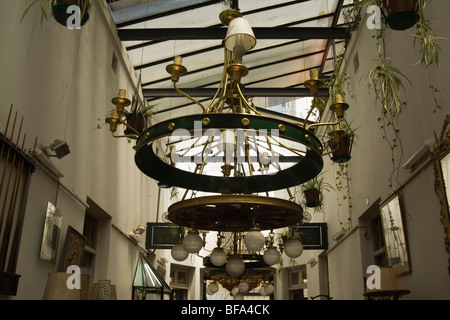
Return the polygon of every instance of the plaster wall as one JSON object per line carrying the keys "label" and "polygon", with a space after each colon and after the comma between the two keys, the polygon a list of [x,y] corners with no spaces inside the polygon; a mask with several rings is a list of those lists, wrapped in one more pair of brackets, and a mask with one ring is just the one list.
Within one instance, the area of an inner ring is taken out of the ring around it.
{"label": "plaster wall", "polygon": [[[395,148],[394,159],[399,168],[398,176],[394,174],[391,187],[389,179],[392,172],[392,156],[378,120],[381,116],[381,107],[368,87],[365,75],[371,68],[377,56],[377,49],[374,37],[376,31],[367,29],[365,15],[357,32],[353,33],[344,62],[343,68],[350,77],[350,92],[345,97],[351,108],[346,113],[347,118],[357,130],[357,139],[352,151],[352,158],[348,164],[351,181],[350,187],[352,199],[350,209],[347,202],[338,202],[339,193],[331,192],[326,197],[324,220],[328,223],[330,248],[328,253],[330,292],[334,299],[362,299],[364,290],[363,279],[367,266],[374,263],[372,252],[362,236],[364,229],[358,228],[367,222],[360,218],[378,198],[382,203],[395,193],[399,193],[402,201],[411,261],[411,273],[397,278],[400,285],[412,291],[406,299],[448,299],[450,295],[447,255],[444,245],[444,229],[440,222],[440,208],[438,199],[434,192],[434,174],[431,164],[424,163],[425,169],[412,172],[401,167],[428,139],[434,138],[434,133],[440,134],[445,115],[449,113],[449,104],[450,96],[447,89],[450,84],[450,79],[447,74],[450,67],[450,61],[446,53],[450,48],[449,40],[441,40],[442,51],[440,67],[430,66],[431,82],[442,91],[437,95],[442,109],[435,110],[433,99],[429,89],[428,72],[420,65],[416,64],[419,59],[418,48],[414,46],[414,28],[404,31],[386,30],[386,42],[393,64],[403,72],[411,82],[404,81],[405,89],[401,97],[404,104],[395,124],[399,132],[403,150]],[[450,2],[440,1],[427,6],[426,13],[432,22],[437,35],[449,38],[450,23],[447,17],[450,7]],[[324,170],[328,182],[334,182],[336,177],[336,167],[327,160]],[[347,235],[337,244],[331,238],[343,228],[347,229]],[[355,70],[354,61],[356,55],[359,59],[359,68]]]}
{"label": "plaster wall", "polygon": [[[87,197],[89,197],[110,216],[100,229],[98,256],[102,261],[97,263],[93,281],[109,279],[116,285],[119,299],[131,299],[131,285],[140,249],[126,236],[131,229],[156,219],[158,193],[156,183],[142,174],[135,165],[132,144],[123,139],[113,139],[107,126],[97,129],[99,122],[113,107],[111,100],[121,88],[126,89],[129,99],[135,91],[136,76],[129,63],[127,55],[114,30],[115,26],[109,12],[94,2],[88,23],[79,30],[70,30],[58,24],[51,18],[41,25],[39,7],[35,6],[21,22],[21,18],[26,6],[24,1],[7,0],[0,3],[0,11],[7,13],[0,22],[2,50],[0,50],[0,92],[3,98],[0,108],[0,129],[4,133],[11,103],[19,118],[24,117],[23,132],[27,134],[25,146],[32,149],[36,137],[38,143],[48,146],[56,139],[66,140],[72,153],[61,159],[51,159],[64,176],[60,181],[60,185],[39,166],[33,175],[28,199],[18,264],[16,272],[21,275],[17,297],[0,297],[4,299],[42,299],[48,272],[58,271],[68,225],[82,233]],[[54,202],[63,213],[58,255],[56,265],[39,259],[40,246],[44,225],[47,201]],[[118,61],[116,72],[111,66],[114,54]]]}

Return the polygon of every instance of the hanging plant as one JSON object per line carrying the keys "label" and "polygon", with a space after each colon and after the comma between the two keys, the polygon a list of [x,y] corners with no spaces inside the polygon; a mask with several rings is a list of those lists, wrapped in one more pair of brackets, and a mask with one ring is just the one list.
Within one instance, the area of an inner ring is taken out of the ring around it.
{"label": "hanging plant", "polygon": [[393,30],[406,30],[414,26],[419,19],[419,11],[418,0],[354,0],[354,4],[353,6],[346,15],[356,21],[359,21],[361,16],[360,12],[363,7],[375,5],[380,8],[380,12],[383,17],[384,24]]}
{"label": "hanging plant", "polygon": [[414,35],[414,45],[419,47],[420,59],[417,63],[422,65],[428,72],[429,88],[433,97],[435,108],[434,112],[442,108],[437,99],[437,94],[441,91],[432,84],[430,72],[429,68],[433,65],[440,67],[440,60],[439,56],[442,51],[440,44],[440,40],[448,40],[447,38],[438,36],[436,35],[431,26],[431,22],[424,16],[424,10],[429,0],[418,0],[419,12],[419,20],[416,26],[416,32]]}
{"label": "hanging plant", "polygon": [[[139,91],[141,90],[141,86],[142,82],[141,75],[139,75],[138,83],[134,94],[132,100],[131,105],[129,109],[125,108],[124,112],[126,119],[128,125],[133,128],[138,132],[141,133],[148,127],[148,123],[149,119],[153,114],[153,109],[155,105],[149,105],[147,99],[141,99],[139,95]],[[124,131],[125,134],[132,134],[132,129],[127,127]]]}
{"label": "hanging plant", "polygon": [[[27,14],[35,5],[39,4],[40,8],[41,16],[41,25],[51,16],[60,24],[64,26],[68,26],[68,21],[74,13],[67,13],[69,7],[74,5],[79,8],[80,16],[80,26],[82,26],[88,21],[89,17],[89,9],[92,5],[92,0],[30,0],[26,0],[27,7],[22,16],[22,21]],[[95,0],[105,8],[106,8],[106,0]]]}
{"label": "hanging plant", "polygon": [[[337,200],[338,206],[337,215],[340,226],[343,232],[347,232],[348,230],[352,228],[352,211],[353,207],[352,202],[351,183],[351,179],[349,169],[349,163],[337,163],[335,169],[335,183],[337,194],[338,199]],[[343,202],[347,202],[348,215],[347,219],[343,221],[341,217],[343,206]]]}
{"label": "hanging plant", "polygon": [[385,16],[386,23],[389,27],[394,30],[405,30],[410,28],[414,26],[417,22],[419,18],[418,13],[418,5],[417,0],[382,0],[381,4],[384,10],[383,12]]}
{"label": "hanging plant", "polygon": [[323,212],[324,191],[330,191],[330,189],[333,189],[332,185],[325,181],[324,178],[323,173],[320,173],[319,175],[301,185],[299,190],[296,192],[296,196],[301,195],[301,200],[297,202],[309,208],[314,208],[314,212]]}
{"label": "hanging plant", "polygon": [[351,159],[351,155],[352,149],[355,144],[356,140],[356,130],[344,117],[340,124],[340,129],[344,132],[338,143],[334,138],[328,139],[328,144],[330,151],[330,156],[331,160],[335,163],[343,163],[347,162]]}
{"label": "hanging plant", "polygon": [[[383,133],[383,139],[388,143],[391,153],[392,170],[389,179],[389,185],[393,190],[393,181],[398,179],[399,169],[403,154],[403,148],[399,133],[399,129],[396,128],[395,119],[400,113],[403,103],[401,99],[401,92],[405,90],[404,81],[411,83],[407,77],[396,67],[391,64],[391,59],[388,55],[385,40],[385,32],[386,28],[383,24],[380,29],[376,32],[376,39],[378,51],[378,57],[375,61],[374,65],[367,74],[368,84],[369,88],[374,92],[376,101],[381,104],[381,115],[378,120]],[[396,149],[401,153],[396,161]]]}

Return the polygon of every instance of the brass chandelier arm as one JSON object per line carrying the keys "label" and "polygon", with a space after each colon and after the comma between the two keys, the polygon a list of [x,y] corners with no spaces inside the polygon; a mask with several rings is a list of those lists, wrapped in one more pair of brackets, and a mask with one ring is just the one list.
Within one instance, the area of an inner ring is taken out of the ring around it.
{"label": "brass chandelier arm", "polygon": [[335,152],[339,149],[340,145],[341,142],[336,142],[336,147],[335,149],[325,153],[323,153],[323,157],[324,156],[331,154]]}
{"label": "brass chandelier arm", "polygon": [[137,134],[135,135],[132,136],[139,137],[140,133],[140,132],[135,129],[135,128],[131,126],[119,116],[119,119],[120,123],[127,127],[127,128],[131,130],[135,133]]}
{"label": "brass chandelier arm", "polygon": [[313,97],[312,104],[312,105],[309,111],[308,112],[308,113],[304,120],[304,125],[303,125],[306,129],[307,122],[313,111],[316,107],[316,97]]}
{"label": "brass chandelier arm", "polygon": [[245,147],[247,156],[249,160],[248,163],[249,172],[250,176],[253,176],[253,171],[254,169],[252,164],[250,160],[250,148],[247,135],[245,137]]}
{"label": "brass chandelier arm", "polygon": [[183,96],[187,98],[199,106],[200,106],[204,114],[205,110],[206,111],[204,106],[198,101],[189,95],[185,93],[177,87],[176,82],[173,82],[174,89],[180,94]]}
{"label": "brass chandelier arm", "polygon": [[[272,144],[270,142],[269,136],[267,134],[266,139],[267,143],[268,143],[269,149],[270,151],[274,151],[272,149]],[[286,190],[289,196],[289,198],[292,202],[292,200],[296,198],[294,198],[292,193],[289,188],[286,188]],[[278,162],[278,170],[281,170],[281,167]],[[271,136],[270,137],[270,138],[274,139],[278,144],[279,142]],[[291,150],[289,151],[291,151],[295,153],[295,151]],[[268,197],[268,192],[267,195]]]}
{"label": "brass chandelier arm", "polygon": [[114,132],[111,132],[112,136],[115,138],[127,138],[136,139],[140,137],[137,135],[115,135]]}
{"label": "brass chandelier arm", "polygon": [[237,87],[239,94],[242,100],[249,111],[251,110],[252,111],[256,114],[259,115],[261,115],[255,108],[248,103],[241,90],[239,82],[236,87]]}
{"label": "brass chandelier arm", "polygon": [[339,120],[335,122],[321,123],[314,123],[310,125],[307,128],[306,126],[306,130],[310,130],[311,127],[321,126],[332,125],[339,125],[341,123],[341,119],[339,119]]}
{"label": "brass chandelier arm", "polygon": [[[225,98],[226,94],[226,84],[228,80],[228,74],[226,70],[227,68],[229,57],[228,51],[225,47],[224,50],[224,62],[225,60],[221,82],[213,98],[205,109],[205,113],[209,113],[213,111],[215,107],[216,106]],[[222,91],[221,97],[217,103],[213,105],[213,103],[217,98],[219,94]],[[212,108],[210,107],[213,106]]]}
{"label": "brass chandelier arm", "polygon": [[210,137],[208,142],[206,142],[203,148],[202,153],[203,159],[200,170],[199,174],[202,174],[205,166],[206,165],[206,161],[207,157],[204,156],[204,152],[209,144],[210,145],[211,145],[214,139],[214,135],[212,133]]}

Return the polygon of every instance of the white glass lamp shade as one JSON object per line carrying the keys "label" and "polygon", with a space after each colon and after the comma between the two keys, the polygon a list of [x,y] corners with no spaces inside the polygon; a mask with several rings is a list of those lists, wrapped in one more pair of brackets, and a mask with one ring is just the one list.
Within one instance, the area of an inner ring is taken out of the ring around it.
{"label": "white glass lamp shade", "polygon": [[280,260],[281,255],[279,251],[274,247],[271,247],[267,249],[264,254],[263,257],[264,262],[268,265],[271,266],[279,262]]}
{"label": "white glass lamp shade", "polygon": [[236,300],[244,300],[244,298],[243,294],[239,293],[235,295],[233,299]]}
{"label": "white glass lamp shade", "polygon": [[208,290],[207,290],[210,294],[211,295],[212,295],[218,292],[219,288],[218,284],[214,282],[213,282],[208,286]]}
{"label": "white glass lamp shade", "polygon": [[264,286],[261,286],[261,287],[258,292],[260,292],[258,293],[262,296],[268,295],[267,294],[265,290]]}
{"label": "white glass lamp shade", "polygon": [[244,52],[251,50],[256,44],[256,39],[253,31],[249,22],[245,18],[241,17],[236,17],[230,21],[228,28],[227,34],[224,40],[224,46],[230,51],[234,52],[239,55],[236,51],[242,51],[242,56],[246,53]]}
{"label": "white glass lamp shade", "polygon": [[238,287],[239,291],[240,292],[244,294],[248,293],[249,287],[248,283],[244,282],[240,282],[242,283],[239,283]]}
{"label": "white glass lamp shade", "polygon": [[183,240],[183,246],[185,250],[189,253],[196,253],[200,251],[200,250],[203,246],[203,241],[199,234],[197,233],[189,233]]}
{"label": "white glass lamp shade", "polygon": [[210,260],[213,265],[218,267],[222,266],[226,263],[227,259],[227,255],[223,249],[218,247],[214,249],[210,256]]}
{"label": "white glass lamp shade", "polygon": [[174,260],[179,261],[184,261],[189,255],[189,254],[184,248],[182,243],[176,243],[171,249],[171,255]]}
{"label": "white glass lamp shade", "polygon": [[271,284],[267,284],[269,285],[264,286],[264,292],[268,295],[272,294],[274,291],[274,286]]}
{"label": "white glass lamp shade", "polygon": [[260,229],[252,229],[245,235],[244,239],[244,243],[248,250],[252,252],[256,252],[261,250],[264,246],[265,242],[265,238],[263,234],[260,231]]}
{"label": "white glass lamp shade", "polygon": [[245,265],[241,258],[236,255],[234,255],[230,257],[226,263],[226,270],[229,275],[233,277],[238,277],[243,273],[245,269]]}
{"label": "white glass lamp shade", "polygon": [[300,256],[302,254],[303,250],[303,246],[299,239],[290,239],[285,243],[284,247],[284,251],[287,256],[291,258],[296,258]]}

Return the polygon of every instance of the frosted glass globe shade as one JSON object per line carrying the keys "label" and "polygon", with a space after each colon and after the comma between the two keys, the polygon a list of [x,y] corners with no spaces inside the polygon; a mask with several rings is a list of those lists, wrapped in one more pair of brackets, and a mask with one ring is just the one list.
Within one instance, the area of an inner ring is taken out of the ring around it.
{"label": "frosted glass globe shade", "polygon": [[264,262],[268,265],[271,266],[279,262],[281,255],[279,251],[274,247],[271,247],[267,249],[264,254],[263,257]]}
{"label": "frosted glass globe shade", "polygon": [[271,284],[267,284],[269,285],[264,286],[264,290],[267,295],[269,295],[273,293],[274,291],[274,286]]}
{"label": "frosted glass globe shade", "polygon": [[265,291],[265,290],[263,286],[259,289],[259,294],[262,296],[268,295],[267,294]]}
{"label": "frosted glass globe shade", "polygon": [[200,251],[200,250],[203,246],[203,241],[199,234],[197,233],[189,233],[183,240],[183,246],[185,250],[189,253],[196,253]]}
{"label": "frosted glass globe shade", "polygon": [[239,291],[238,287],[233,287],[231,291],[231,294],[234,296],[239,293]]}
{"label": "frosted glass globe shade", "polygon": [[218,292],[219,288],[218,284],[214,282],[212,283],[208,286],[208,290],[211,295],[212,295]]}
{"label": "frosted glass globe shade", "polygon": [[226,270],[229,275],[233,277],[237,277],[241,275],[244,271],[245,269],[245,265],[241,258],[236,255],[234,255],[230,257],[226,263]]}
{"label": "frosted glass globe shade", "polygon": [[248,250],[252,252],[256,252],[261,250],[264,246],[265,242],[265,238],[263,234],[261,233],[260,229],[252,229],[245,235],[244,239],[244,243]]}
{"label": "frosted glass globe shade", "polygon": [[176,243],[171,249],[171,255],[174,260],[179,261],[184,261],[189,255],[189,254],[184,248],[182,243]]}
{"label": "frosted glass globe shade", "polygon": [[247,293],[249,289],[249,285],[245,282],[241,282],[241,284],[240,282],[238,286],[239,292],[240,292],[244,294],[246,294]]}
{"label": "frosted glass globe shade", "polygon": [[243,294],[239,293],[234,296],[234,300],[244,300],[244,298]]}
{"label": "frosted glass globe shade", "polygon": [[303,250],[303,246],[301,242],[297,239],[290,239],[285,243],[284,247],[284,251],[287,256],[291,258],[295,258],[299,257],[302,254]]}
{"label": "frosted glass globe shade", "polygon": [[227,259],[227,255],[223,249],[218,247],[214,249],[210,256],[210,260],[213,265],[218,267],[222,266],[226,263]]}

